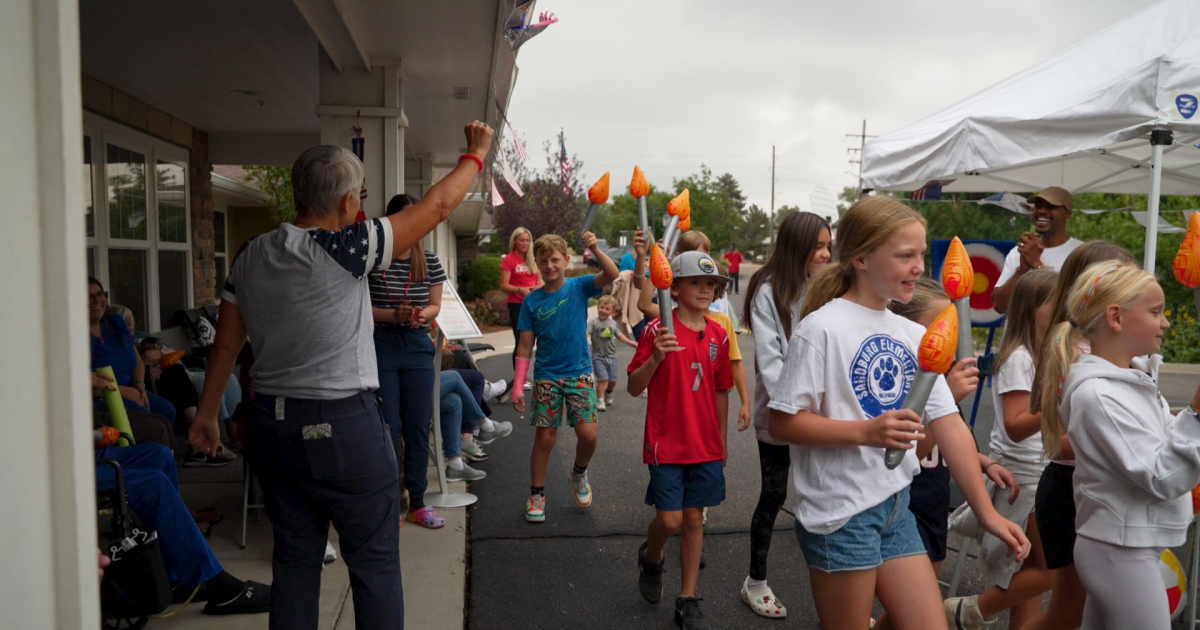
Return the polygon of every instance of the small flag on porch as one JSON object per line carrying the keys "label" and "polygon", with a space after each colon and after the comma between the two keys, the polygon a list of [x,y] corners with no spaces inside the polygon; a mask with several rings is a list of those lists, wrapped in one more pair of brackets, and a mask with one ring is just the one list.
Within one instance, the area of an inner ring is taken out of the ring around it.
{"label": "small flag on porch", "polygon": [[[519,197],[523,197],[523,193],[507,159],[506,154],[502,151],[498,152],[502,174],[506,182],[510,187]],[[495,172],[493,168],[493,173]]]}
{"label": "small flag on porch", "polygon": [[[359,158],[360,163],[364,163],[365,147],[365,140],[362,136],[363,129],[356,125],[351,127],[351,130],[354,135],[351,140],[352,144],[352,152]],[[364,179],[362,186],[360,190],[360,200],[367,199],[368,194]]]}
{"label": "small flag on porch", "polygon": [[942,196],[943,187],[953,183],[954,179],[946,180],[933,180],[927,183],[919,189],[911,193],[910,200],[915,201],[937,201],[941,200]]}
{"label": "small flag on porch", "polygon": [[491,182],[491,202],[493,207],[497,207],[503,205],[505,202],[498,190],[493,179]]}
{"label": "small flag on porch", "polygon": [[559,139],[560,143],[560,157],[561,176],[564,193],[570,194],[570,171],[571,169],[570,160],[565,147],[565,132],[560,129]]}
{"label": "small flag on porch", "polygon": [[523,160],[530,159],[517,133],[511,124],[512,123],[506,121],[510,132],[511,137],[519,157]]}

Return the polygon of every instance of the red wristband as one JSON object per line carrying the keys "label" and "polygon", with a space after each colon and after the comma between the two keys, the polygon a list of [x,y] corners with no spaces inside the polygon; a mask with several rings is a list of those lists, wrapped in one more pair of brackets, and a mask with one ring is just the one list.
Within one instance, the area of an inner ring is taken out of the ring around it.
{"label": "red wristband", "polygon": [[474,161],[477,165],[481,173],[484,169],[484,164],[482,159],[472,154],[466,154],[466,153],[459,156],[458,161],[460,162],[465,159],[469,159]]}

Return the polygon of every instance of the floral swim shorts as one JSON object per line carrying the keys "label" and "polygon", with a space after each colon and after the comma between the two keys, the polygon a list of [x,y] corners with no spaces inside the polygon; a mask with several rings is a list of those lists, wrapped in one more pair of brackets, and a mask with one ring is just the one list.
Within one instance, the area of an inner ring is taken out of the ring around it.
{"label": "floral swim shorts", "polygon": [[589,373],[580,376],[553,380],[536,380],[530,419],[532,425],[536,427],[557,428],[561,426],[565,417],[568,426],[574,427],[580,423],[596,422],[597,418],[596,406],[597,402],[593,375]]}

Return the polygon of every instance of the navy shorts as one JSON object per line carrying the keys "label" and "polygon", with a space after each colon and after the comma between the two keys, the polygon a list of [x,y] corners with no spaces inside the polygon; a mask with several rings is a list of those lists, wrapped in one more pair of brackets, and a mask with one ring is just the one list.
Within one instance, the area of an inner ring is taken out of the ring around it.
{"label": "navy shorts", "polygon": [[697,508],[715,507],[725,499],[725,483],[723,461],[717,460],[708,462],[691,464],[673,464],[649,465],[650,479],[647,489],[645,503],[663,511],[680,511],[685,508]]}
{"label": "navy shorts", "polygon": [[809,568],[827,572],[835,572],[874,569],[893,558],[926,554],[926,549],[918,532],[915,519],[909,508],[909,488],[906,487],[877,505],[854,516],[840,528],[828,534],[817,534],[806,531],[798,519],[795,526],[801,548]]}

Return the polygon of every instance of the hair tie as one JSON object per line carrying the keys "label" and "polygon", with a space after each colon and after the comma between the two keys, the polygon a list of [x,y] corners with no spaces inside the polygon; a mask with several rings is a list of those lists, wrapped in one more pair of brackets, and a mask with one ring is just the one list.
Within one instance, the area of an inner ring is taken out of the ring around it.
{"label": "hair tie", "polygon": [[1105,275],[1113,271],[1122,267],[1122,265],[1118,263],[1114,263],[1102,271],[1093,281],[1083,299],[1082,303],[1086,305],[1090,300],[1092,298],[1097,286]]}
{"label": "hair tie", "polygon": [[1076,328],[1080,328],[1080,326],[1074,319],[1069,317],[1066,321],[1072,327]]}

